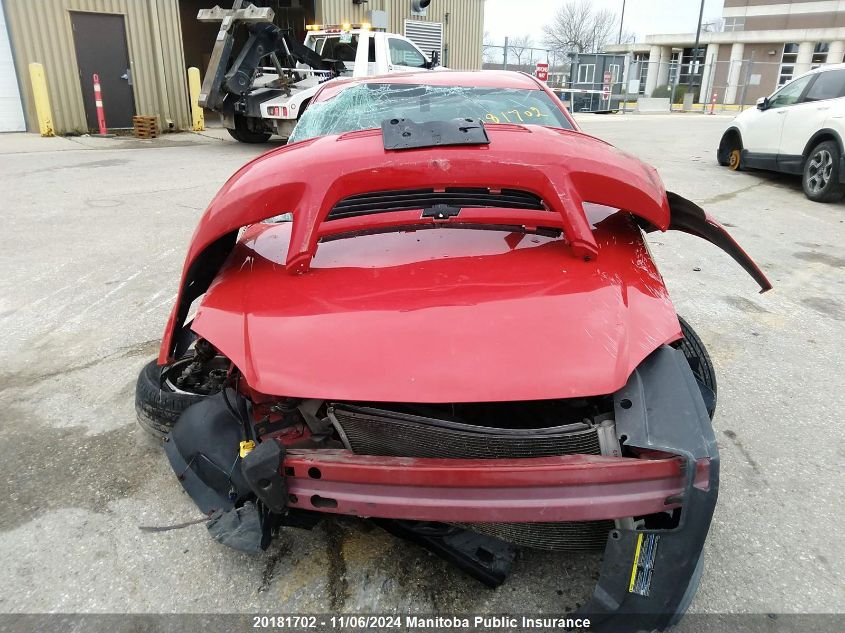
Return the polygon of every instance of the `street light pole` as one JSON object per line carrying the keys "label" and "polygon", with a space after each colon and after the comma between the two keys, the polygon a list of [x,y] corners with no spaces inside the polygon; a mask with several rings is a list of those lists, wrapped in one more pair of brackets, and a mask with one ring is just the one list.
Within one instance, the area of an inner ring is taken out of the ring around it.
{"label": "street light pole", "polygon": [[617,44],[621,44],[621,40],[622,36],[625,8],[626,0],[623,0],[622,9],[620,20],[620,25],[618,39]]}
{"label": "street light pole", "polygon": [[693,76],[693,65],[694,61],[698,56],[698,51],[704,7],[705,0],[701,0],[700,10],[697,27],[695,42],[695,44],[691,54],[690,62],[688,70],[688,84],[689,92],[692,92]]}

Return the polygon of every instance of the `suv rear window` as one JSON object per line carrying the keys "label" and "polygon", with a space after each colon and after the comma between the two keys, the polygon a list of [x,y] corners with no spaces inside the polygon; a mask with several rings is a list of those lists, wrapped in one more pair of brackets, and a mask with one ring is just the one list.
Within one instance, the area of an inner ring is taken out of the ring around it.
{"label": "suv rear window", "polygon": [[814,101],[838,98],[845,96],[845,70],[833,70],[820,72],[804,97],[804,101]]}

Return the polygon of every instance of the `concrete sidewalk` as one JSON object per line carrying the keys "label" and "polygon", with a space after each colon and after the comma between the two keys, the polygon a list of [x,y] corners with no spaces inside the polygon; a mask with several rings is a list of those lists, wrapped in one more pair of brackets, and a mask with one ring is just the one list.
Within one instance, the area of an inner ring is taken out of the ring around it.
{"label": "concrete sidewalk", "polygon": [[56,137],[43,137],[34,133],[8,133],[0,134],[0,154],[19,154],[89,150],[112,150],[178,147],[223,142],[234,142],[223,127],[214,127],[202,132],[186,132],[165,134],[156,139],[137,139],[130,135],[121,135],[103,138],[89,135]]}

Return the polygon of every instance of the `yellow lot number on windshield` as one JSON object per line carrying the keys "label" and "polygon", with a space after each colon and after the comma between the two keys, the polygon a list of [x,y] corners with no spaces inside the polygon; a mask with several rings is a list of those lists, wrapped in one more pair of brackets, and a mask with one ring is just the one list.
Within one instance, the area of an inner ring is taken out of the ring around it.
{"label": "yellow lot number on windshield", "polygon": [[528,120],[547,118],[548,115],[544,114],[535,106],[525,110],[514,109],[500,112],[496,114],[489,112],[483,117],[486,122],[497,124],[500,123],[522,123]]}

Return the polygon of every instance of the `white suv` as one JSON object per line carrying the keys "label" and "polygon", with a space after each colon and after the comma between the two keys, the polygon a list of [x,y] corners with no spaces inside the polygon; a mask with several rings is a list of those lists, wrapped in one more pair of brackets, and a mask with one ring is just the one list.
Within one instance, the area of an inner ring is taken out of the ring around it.
{"label": "white suv", "polygon": [[843,143],[845,136],[845,64],[836,64],[817,68],[790,81],[770,96],[759,100],[756,107],[745,111],[735,118],[722,137],[717,153],[718,163],[734,170],[745,168],[768,170],[803,176],[803,188],[807,197],[817,202],[831,202],[841,199],[845,193],[845,153]]}

